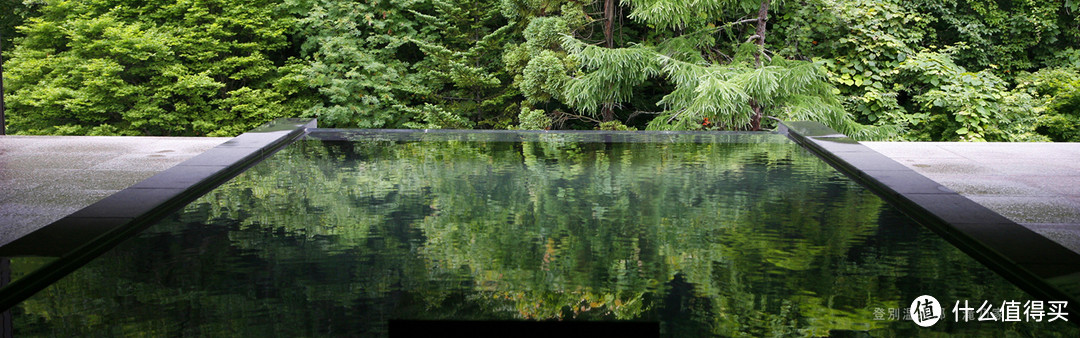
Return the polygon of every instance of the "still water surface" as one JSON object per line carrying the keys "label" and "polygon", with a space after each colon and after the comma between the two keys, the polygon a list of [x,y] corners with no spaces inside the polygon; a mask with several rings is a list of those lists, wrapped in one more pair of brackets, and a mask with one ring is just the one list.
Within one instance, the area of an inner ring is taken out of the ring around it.
{"label": "still water surface", "polygon": [[[385,335],[389,319],[656,321],[665,336],[818,336],[867,333],[873,336],[910,336],[934,332],[958,335],[1078,336],[1075,326],[1060,323],[956,322],[949,311],[957,299],[975,303],[1031,300],[1029,296],[779,134],[696,134],[606,137],[595,134],[534,134],[510,137],[505,134],[347,134],[300,140],[14,308],[15,334],[39,335],[362,336]],[[929,329],[898,318],[917,296],[934,295],[946,307],[943,320]]]}

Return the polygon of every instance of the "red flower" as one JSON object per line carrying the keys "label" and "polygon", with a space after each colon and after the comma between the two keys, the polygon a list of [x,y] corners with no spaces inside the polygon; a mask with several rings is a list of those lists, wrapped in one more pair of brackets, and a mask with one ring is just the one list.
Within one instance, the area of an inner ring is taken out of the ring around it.
{"label": "red flower", "polygon": [[711,124],[708,118],[706,118],[708,117],[704,118],[704,123],[703,121],[702,126],[709,126]]}

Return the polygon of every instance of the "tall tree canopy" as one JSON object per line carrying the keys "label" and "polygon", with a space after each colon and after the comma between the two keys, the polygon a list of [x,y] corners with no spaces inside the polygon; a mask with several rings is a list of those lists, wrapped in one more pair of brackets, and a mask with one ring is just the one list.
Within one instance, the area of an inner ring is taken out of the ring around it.
{"label": "tall tree canopy", "polygon": [[782,118],[819,120],[851,135],[867,137],[879,132],[857,124],[847,116],[819,64],[779,56],[766,45],[771,0],[690,2],[658,0],[654,1],[628,1],[630,12],[627,17],[656,30],[623,48],[611,48],[610,37],[603,48],[564,34],[561,46],[582,69],[565,80],[563,102],[589,115],[600,115],[605,122],[614,119],[613,108],[631,100],[641,85],[650,80],[668,82],[670,87],[656,104],[662,109],[648,125],[649,129],[684,129],[707,128],[760,130],[765,114]]}
{"label": "tall tree canopy", "polygon": [[398,0],[359,2],[325,0],[316,2],[302,22],[301,34],[305,36],[304,51],[312,59],[303,72],[324,98],[307,112],[335,126],[370,128],[449,128],[504,127],[510,123],[499,117],[515,93],[502,84],[509,79],[501,71],[499,52],[504,41],[510,37],[508,23],[490,3],[458,0]]}
{"label": "tall tree canopy", "polygon": [[33,14],[29,7],[21,1],[15,0],[0,0],[0,37],[1,35],[0,44],[9,48],[13,46],[12,42],[17,33],[15,27],[23,22],[23,18]]}
{"label": "tall tree canopy", "polygon": [[36,8],[41,14],[28,20],[20,29],[22,35],[5,65],[11,128],[13,132],[60,134],[191,135],[234,135],[277,117],[295,116],[310,104],[306,83],[297,78],[302,62],[293,56],[287,34],[295,23],[277,2],[265,0],[243,0],[239,2],[212,0],[130,2],[121,0],[74,1],[48,1]]}
{"label": "tall tree canopy", "polygon": [[18,2],[3,0],[2,6],[9,127],[14,134],[65,134],[231,135],[278,116],[314,116],[325,126],[376,128],[610,129],[768,130],[774,118],[818,120],[855,137],[977,141],[1076,140],[1071,131],[1080,117],[1069,101],[1079,95],[1071,80],[1080,76],[1080,25],[1077,1],[895,0],[807,0],[803,1],[723,0],[695,1],[653,0],[478,0],[246,0],[238,5],[209,0],[179,2],[117,0]]}
{"label": "tall tree canopy", "polygon": [[980,140],[1003,141],[1046,140],[1048,119],[1044,115],[1060,115],[1053,107],[1049,106],[1019,80],[1024,73],[1046,68],[1076,74],[1080,67],[1076,46],[1080,44],[1080,32],[1075,7],[1064,1],[925,1],[863,0],[847,1],[819,0],[786,12],[783,19],[787,24],[776,29],[790,44],[781,52],[788,55],[819,58],[826,64],[828,80],[839,87],[846,108],[863,123],[901,125],[909,130],[903,137],[910,140]]}

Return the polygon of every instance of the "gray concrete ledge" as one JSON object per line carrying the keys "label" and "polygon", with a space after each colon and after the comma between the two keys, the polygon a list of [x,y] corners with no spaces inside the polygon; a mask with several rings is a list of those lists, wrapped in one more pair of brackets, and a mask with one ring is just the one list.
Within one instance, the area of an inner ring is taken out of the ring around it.
{"label": "gray concrete ledge", "polygon": [[164,137],[35,136],[0,136],[0,247],[104,198],[225,142],[230,138]]}
{"label": "gray concrete ledge", "polygon": [[0,289],[0,310],[7,309],[71,272],[162,218],[216,187],[304,134],[307,128],[316,126],[314,119],[280,119],[222,143],[172,167],[74,212],[61,219],[0,247],[0,256],[55,256],[57,260]]}
{"label": "gray concrete ledge", "polygon": [[[1068,300],[1071,313],[1080,309],[1080,254],[984,205],[988,200],[972,199],[954,190],[958,185],[943,184],[929,178],[908,166],[815,122],[783,122],[779,130],[839,170],[876,193],[917,221],[1026,291],[1039,298],[1053,300]],[[937,149],[918,150],[900,149],[894,155],[901,153],[908,158],[949,162],[963,157],[945,147]],[[960,175],[971,175],[994,172],[992,168],[945,164],[946,171]],[[1047,168],[1043,171],[1059,175],[1069,172],[1066,166]],[[1060,159],[1061,165],[1068,161],[1070,154],[1059,153],[1048,157]],[[1009,145],[1014,155],[1003,155],[996,160],[1004,160],[1025,150]],[[1038,167],[1026,164],[1005,167],[1005,172],[1022,167]],[[989,144],[981,146],[990,149],[1005,146]]]}

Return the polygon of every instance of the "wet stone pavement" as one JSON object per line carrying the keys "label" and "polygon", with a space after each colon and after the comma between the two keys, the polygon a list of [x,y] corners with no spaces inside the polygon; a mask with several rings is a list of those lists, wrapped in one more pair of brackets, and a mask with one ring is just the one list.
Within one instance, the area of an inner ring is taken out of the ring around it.
{"label": "wet stone pavement", "polygon": [[0,246],[40,228],[203,152],[229,140],[230,138],[172,137],[107,137],[85,136],[0,136]]}
{"label": "wet stone pavement", "polygon": [[975,202],[1080,254],[1080,143],[954,143],[932,142],[861,142],[866,146],[888,157]]}

